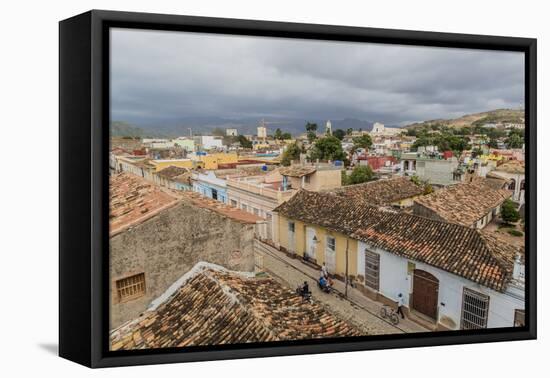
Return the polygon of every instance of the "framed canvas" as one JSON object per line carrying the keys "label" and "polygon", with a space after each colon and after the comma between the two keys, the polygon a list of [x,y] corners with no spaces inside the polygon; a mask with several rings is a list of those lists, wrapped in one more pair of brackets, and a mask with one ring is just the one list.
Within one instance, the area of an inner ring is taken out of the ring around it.
{"label": "framed canvas", "polygon": [[62,357],[90,367],[100,367],[519,340],[536,339],[536,39],[134,13],[94,10],[60,22],[60,263],[59,352]]}

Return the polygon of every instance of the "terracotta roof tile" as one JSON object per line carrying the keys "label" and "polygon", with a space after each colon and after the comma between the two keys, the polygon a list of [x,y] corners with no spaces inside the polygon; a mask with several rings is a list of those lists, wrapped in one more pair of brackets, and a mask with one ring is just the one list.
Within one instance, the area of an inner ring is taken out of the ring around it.
{"label": "terracotta roof tile", "polygon": [[510,197],[512,193],[510,191],[502,189],[495,189],[488,183],[486,179],[479,178],[471,182],[461,183],[438,190],[426,196],[421,197],[415,200],[415,202],[435,212],[446,221],[470,227],[494,208],[501,204],[506,199]]}
{"label": "terracotta roof tile", "polygon": [[283,167],[279,168],[279,173],[284,176],[296,177],[300,177],[308,175],[313,173],[317,170],[315,166],[311,166],[293,165],[295,166]]}
{"label": "terracotta roof tile", "polygon": [[186,168],[173,166],[168,167],[161,170],[156,173],[159,176],[164,178],[171,179],[189,172],[190,171]]}
{"label": "terracotta roof tile", "polygon": [[410,259],[423,262],[497,290],[503,290],[510,278],[513,265],[513,258],[517,252],[516,248],[484,234],[475,229],[455,224],[437,221],[422,217],[377,207],[330,193],[320,193],[301,190],[292,198],[274,210],[288,218],[319,226],[348,235],[372,246],[381,248],[391,253]]}
{"label": "terracotta roof tile", "polygon": [[140,317],[117,328],[110,333],[111,350],[115,350],[233,344],[319,338],[329,338],[360,335],[358,331],[350,325],[330,314],[318,304],[305,302],[291,290],[282,286],[270,278],[247,278],[237,273],[206,269],[193,277],[185,283],[168,299],[155,310],[147,312]]}
{"label": "terracotta roof tile", "polygon": [[168,208],[177,203],[178,197],[148,182],[137,176],[127,173],[121,173],[110,177],[110,209],[109,213],[110,231],[111,236],[133,225],[141,222],[154,216],[164,209]]}
{"label": "terracotta roof tile", "polygon": [[339,196],[356,200],[362,200],[369,204],[378,205],[389,205],[393,203],[404,199],[422,195],[424,190],[422,186],[416,184],[406,177],[400,177],[391,179],[379,180],[360,184],[345,186],[341,188],[332,190],[331,191]]}

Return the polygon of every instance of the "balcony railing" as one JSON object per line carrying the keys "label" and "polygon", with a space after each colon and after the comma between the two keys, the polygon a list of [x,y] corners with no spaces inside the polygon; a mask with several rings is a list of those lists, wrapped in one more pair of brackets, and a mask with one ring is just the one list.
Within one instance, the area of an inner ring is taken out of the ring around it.
{"label": "balcony railing", "polygon": [[285,201],[292,197],[295,192],[296,191],[291,189],[285,191],[262,187],[262,185],[258,183],[252,182],[246,180],[242,180],[231,178],[227,178],[227,185],[230,189],[231,187],[270,198],[275,199],[279,201]]}

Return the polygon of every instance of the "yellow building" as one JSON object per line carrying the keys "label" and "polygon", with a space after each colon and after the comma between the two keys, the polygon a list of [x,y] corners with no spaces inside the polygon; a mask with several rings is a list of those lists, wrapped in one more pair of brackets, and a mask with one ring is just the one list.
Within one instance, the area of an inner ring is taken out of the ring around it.
{"label": "yellow building", "polygon": [[197,160],[201,162],[204,169],[209,170],[214,170],[218,169],[218,164],[222,164],[237,163],[238,161],[238,155],[235,153],[212,153],[214,154],[202,155],[197,156]]}
{"label": "yellow building", "polygon": [[150,160],[149,163],[154,166],[155,172],[161,171],[162,170],[170,166],[174,166],[175,167],[192,169],[193,167],[193,161],[190,159],[168,159],[164,160]]}
{"label": "yellow building", "polygon": [[423,187],[415,184],[407,178],[397,178],[388,180],[384,180],[338,188],[318,193],[302,190],[289,201],[275,209],[276,219],[274,226],[274,242],[282,249],[319,265],[325,264],[329,272],[341,277],[348,276],[354,277],[358,275],[357,261],[358,241],[352,236],[357,227],[354,223],[363,221],[374,206],[385,206],[402,207],[412,201],[423,193]]}

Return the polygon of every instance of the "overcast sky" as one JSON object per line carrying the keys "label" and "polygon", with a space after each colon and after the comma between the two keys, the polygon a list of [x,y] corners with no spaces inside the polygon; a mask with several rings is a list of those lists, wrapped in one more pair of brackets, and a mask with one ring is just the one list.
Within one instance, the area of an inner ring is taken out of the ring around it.
{"label": "overcast sky", "polygon": [[235,118],[256,117],[284,117],[306,119],[332,119],[355,118],[392,124],[402,124],[429,119],[458,117],[464,114],[500,108],[517,108],[524,102],[524,62],[522,53],[355,43],[187,33],[113,29],[111,36],[112,119],[147,124],[169,119],[198,116]]}

